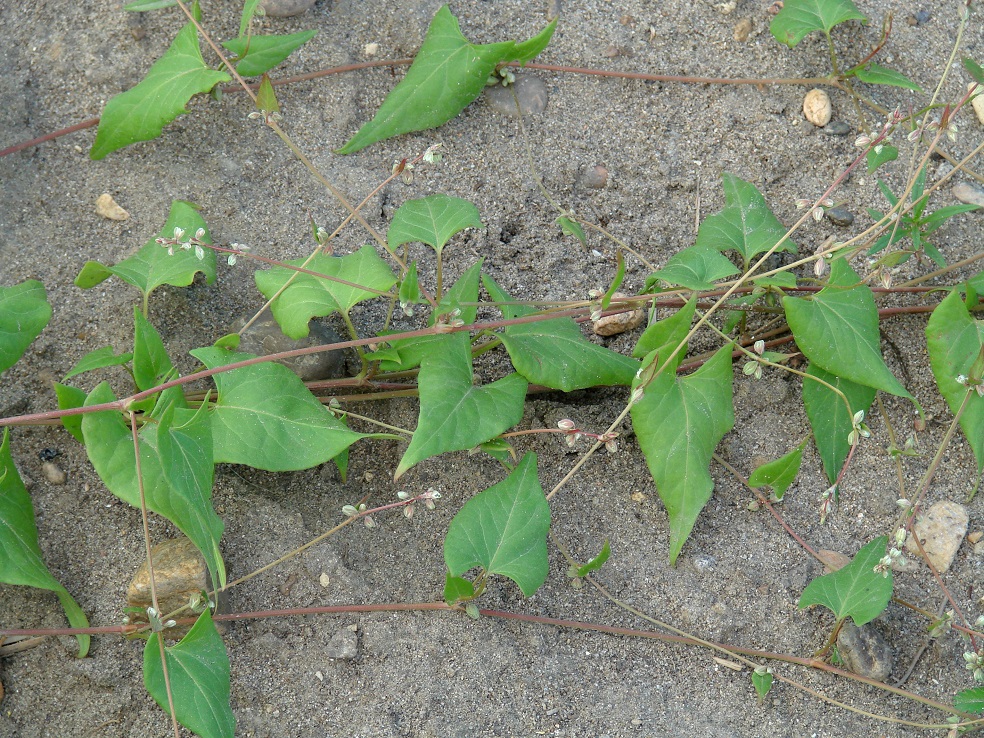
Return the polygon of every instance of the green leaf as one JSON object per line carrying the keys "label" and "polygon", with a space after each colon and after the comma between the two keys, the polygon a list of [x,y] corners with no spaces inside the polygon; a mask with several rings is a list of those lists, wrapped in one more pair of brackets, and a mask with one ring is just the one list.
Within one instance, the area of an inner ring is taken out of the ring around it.
{"label": "green leaf", "polygon": [[237,56],[239,60],[235,65],[237,72],[244,77],[260,76],[283,62],[292,52],[310,40],[318,33],[315,29],[287,35],[272,35],[245,37],[242,31],[239,38],[223,42],[222,46]]}
{"label": "green leaf", "polygon": [[126,11],[133,12],[144,12],[171,7],[177,4],[177,0],[137,0],[134,2],[129,3],[122,8]]}
{"label": "green leaf", "polygon": [[0,372],[4,371],[15,363],[44,328],[50,319],[52,312],[51,306],[47,301],[43,284],[34,280],[29,280],[11,287],[0,286]]}
{"label": "green leaf", "polygon": [[421,296],[419,285],[417,270],[417,261],[412,261],[409,265],[404,276],[399,283],[399,298],[401,306],[407,306],[426,302]]}
{"label": "green leaf", "polygon": [[180,31],[168,50],[151,68],[144,79],[133,88],[110,99],[102,114],[90,156],[94,160],[102,159],[109,153],[136,142],[154,139],[161,134],[163,127],[179,115],[188,112],[185,106],[194,95],[208,91],[217,84],[229,81],[231,77],[226,73],[210,69],[204,62],[199,45],[197,31],[194,24],[189,21]]}
{"label": "green leaf", "polygon": [[452,236],[468,227],[479,228],[483,227],[478,209],[470,201],[441,194],[435,194],[430,196],[405,202],[394,214],[387,236],[387,244],[390,251],[395,252],[400,245],[411,242],[421,242],[431,246],[439,255],[447,242]]}
{"label": "green leaf", "polygon": [[440,8],[432,21],[423,44],[405,77],[389,94],[372,121],[363,126],[337,153],[344,154],[354,153],[376,142],[401,134],[437,127],[455,117],[482,92],[490,75],[498,64],[519,59],[528,61],[529,54],[548,41],[555,25],[551,24],[530,43],[518,44],[512,41],[482,45],[470,44],[462,34],[457,20],[446,5]]}
{"label": "green leaf", "polygon": [[202,242],[211,243],[208,227],[193,204],[176,200],[172,204],[168,219],[156,236],[147,241],[138,252],[111,267],[92,261],[87,262],[75,280],[75,285],[83,289],[90,289],[113,275],[138,288],[146,301],[154,290],[165,284],[182,287],[191,285],[197,272],[203,272],[209,285],[215,282],[216,276],[216,259],[214,250],[206,249],[202,260],[197,259],[193,250],[175,249],[173,255],[168,255],[168,249],[155,242],[157,238],[174,238],[175,227],[185,230],[185,238],[191,237],[199,228],[206,230]]}
{"label": "green leaf", "polygon": [[882,144],[872,148],[866,153],[867,169],[869,175],[880,167],[885,164],[898,159],[898,150],[895,146],[888,144]]}
{"label": "green leaf", "polygon": [[107,346],[88,353],[80,359],[70,371],[65,375],[64,379],[68,379],[79,374],[105,367],[120,366],[127,364],[133,357],[133,353],[122,353],[117,356],[111,346]]}
{"label": "green leaf", "polygon": [[[457,281],[447,292],[438,304],[438,309],[432,313],[428,321],[428,326],[433,326],[439,317],[458,310],[458,317],[468,325],[476,321],[479,285],[482,263],[481,259],[466,270]],[[395,350],[398,360],[388,357],[380,363],[380,371],[402,371],[411,369],[419,365],[429,346],[442,341],[444,335],[436,335],[417,338],[391,341],[391,348],[387,350],[390,354]],[[375,353],[385,355],[382,350]],[[380,337],[385,340],[384,334]]]}
{"label": "green leaf", "polygon": [[799,446],[778,459],[761,465],[755,469],[749,478],[749,484],[753,487],[767,485],[772,487],[775,496],[779,501],[783,498],[786,491],[798,474],[802,459],[802,454],[806,444],[805,439]]}
{"label": "green leaf", "polygon": [[[666,507],[670,523],[670,563],[674,562],[692,530],[698,515],[710,497],[713,487],[708,465],[715,448],[723,437],[733,426],[731,344],[726,344],[694,374],[679,379],[667,369],[649,384],[642,399],[631,407],[631,415],[634,428],[659,494]],[[633,384],[633,390],[642,380],[638,379]]]}
{"label": "green leaf", "polygon": [[256,108],[266,114],[276,113],[280,113],[280,108],[272,82],[268,74],[263,73],[256,96]]}
{"label": "green leaf", "polygon": [[881,354],[877,307],[869,287],[863,283],[845,259],[841,257],[833,261],[828,285],[811,299],[790,297],[783,297],[783,303],[787,320],[801,351],[814,363],[828,372],[840,377],[899,396],[912,399],[909,393],[890,372]]}
{"label": "green leaf", "polygon": [[245,0],[241,17],[239,32],[239,36],[242,37],[246,36],[251,22],[260,4],[261,0]]}
{"label": "green leaf", "polygon": [[804,379],[802,387],[803,401],[813,432],[816,445],[829,483],[834,484],[850,450],[848,438],[853,426],[853,415],[859,411],[868,412],[877,390],[828,373],[812,362],[806,371],[807,375],[820,379],[839,389],[847,398],[850,405],[849,411],[841,397],[824,385],[812,380]]}
{"label": "green leaf", "polygon": [[609,558],[611,553],[611,549],[607,538],[603,544],[602,549],[599,554],[583,565],[577,567],[576,572],[578,577],[583,577],[589,574],[593,571],[599,570]]}
{"label": "green leaf", "polygon": [[[230,706],[230,662],[225,647],[207,609],[179,643],[164,650],[176,718],[179,723],[203,738],[233,738],[235,731],[235,719]],[[144,651],[144,683],[148,692],[165,712],[171,714],[160,651],[160,635],[155,633],[149,638]]]}
{"label": "green leaf", "polygon": [[860,81],[871,84],[878,84],[899,87],[919,92],[923,91],[917,84],[901,73],[872,62],[864,68],[854,71],[854,76]]}
{"label": "green leaf", "polygon": [[[201,551],[214,581],[224,587],[226,575],[218,545],[224,525],[211,506],[211,490],[214,472],[210,423],[205,414],[177,407],[180,389],[172,388],[163,393],[153,416],[153,422],[146,422],[139,432],[140,460],[145,498],[148,509],[165,517],[177,526]],[[131,429],[119,411],[106,410],[84,414],[82,429],[89,458],[100,477],[112,493],[132,506],[139,508],[141,501]],[[103,382],[86,399],[86,407],[117,400],[108,384]]]}
{"label": "green leaf", "polygon": [[929,233],[934,231],[942,225],[948,219],[962,213],[980,210],[982,206],[971,204],[959,204],[939,208],[921,220],[924,232]]}
{"label": "green leaf", "polygon": [[524,66],[535,58],[546,49],[557,26],[557,19],[555,19],[544,28],[540,33],[524,42],[516,42],[514,50],[509,61],[518,61]]}
{"label": "green leaf", "polygon": [[972,78],[975,81],[980,85],[984,85],[984,70],[979,64],[969,57],[965,57],[963,60],[964,67]]}
{"label": "green leaf", "polygon": [[959,692],[954,699],[954,707],[959,711],[974,714],[979,714],[984,712],[984,686],[981,686]]}
{"label": "green leaf", "polygon": [[793,48],[812,31],[821,31],[828,36],[833,27],[840,23],[850,20],[859,20],[863,23],[867,23],[867,19],[850,0],[786,0],[783,8],[771,22],[770,31],[777,41]]}
{"label": "green leaf", "polygon": [[881,536],[863,547],[849,564],[837,571],[814,579],[805,589],[798,604],[800,609],[817,604],[823,605],[833,612],[838,622],[849,616],[859,628],[871,621],[884,610],[891,598],[893,590],[893,577],[891,569],[886,570],[887,576],[873,570],[885,554],[888,536]]}
{"label": "green leaf", "polygon": [[[938,387],[952,412],[956,413],[964,401],[968,388],[956,380],[958,376],[970,376],[975,362],[984,350],[984,321],[974,319],[957,292],[953,292],[934,309],[926,328],[927,344],[931,367]],[[979,473],[984,469],[984,398],[973,392],[968,399],[960,420],[960,425],[974,453]]]}
{"label": "green leaf", "polygon": [[648,279],[658,278],[670,285],[675,285],[695,290],[709,290],[714,288],[715,281],[738,273],[738,270],[730,260],[717,250],[706,245],[693,245],[685,248],[670,258],[664,267],[652,273]]}
{"label": "green leaf", "polygon": [[[86,394],[83,390],[55,382],[54,386],[59,410],[79,408],[84,406]],[[65,416],[60,419],[62,424],[80,443],[84,444],[84,439],[81,428],[82,414]]]}
{"label": "green leaf", "polygon": [[755,285],[766,287],[773,287],[787,289],[795,289],[797,285],[796,275],[789,271],[785,272],[780,272],[767,277],[756,277],[752,280]]}
{"label": "green leaf", "polygon": [[573,236],[579,240],[584,248],[587,248],[587,241],[585,232],[580,223],[566,216],[561,216],[555,221],[560,227],[564,234]]}
{"label": "green leaf", "polygon": [[396,278],[385,262],[378,256],[373,247],[366,245],[354,253],[341,257],[319,253],[305,265],[306,259],[293,260],[285,263],[349,282],[348,284],[281,267],[256,272],[254,276],[257,287],[269,300],[293,277],[293,281],[272,304],[272,311],[284,334],[296,340],[308,335],[310,319],[338,312],[345,314],[358,302],[378,296],[376,291],[386,291],[396,283]]}
{"label": "green leaf", "polygon": [[528,382],[517,374],[511,374],[486,386],[474,386],[468,333],[441,335],[439,340],[428,344],[422,359],[418,382],[420,403],[419,420],[411,442],[394,473],[395,480],[422,460],[450,451],[470,449],[497,436],[521,420]]}
{"label": "green leaf", "polygon": [[[665,363],[670,355],[682,342],[690,330],[696,308],[696,298],[692,298],[685,305],[672,315],[649,326],[640,338],[633,351],[633,357],[642,358],[655,351],[660,361]],[[672,366],[665,370],[673,374],[686,354],[686,347],[675,356]]]}
{"label": "green leaf", "polygon": [[156,329],[143,315],[138,308],[134,308],[134,315],[135,330],[134,335],[134,379],[139,390],[144,391],[176,377],[176,371],[168,355],[162,339]]}
{"label": "green leaf", "polygon": [[[537,322],[507,326],[500,336],[516,370],[531,383],[567,392],[594,386],[629,385],[640,365],[638,361],[588,341],[572,318],[565,317]],[[502,304],[500,308],[506,320],[539,313],[530,306]],[[489,277],[483,275],[483,282],[494,302],[508,303],[512,298]]]}
{"label": "green leaf", "polygon": [[[269,471],[290,471],[310,468],[328,461],[362,438],[391,436],[362,434],[351,431],[315,398],[296,374],[276,362],[265,362],[213,375],[219,395],[210,413],[215,462],[242,464]],[[209,346],[189,352],[210,369],[252,358],[249,354],[234,353]]]}
{"label": "green leaf", "polygon": [[461,577],[456,577],[446,573],[446,581],[444,589],[444,601],[450,605],[453,605],[464,600],[469,600],[475,597],[475,593],[474,586],[472,582]]}
{"label": "green leaf", "polygon": [[505,480],[479,493],[464,505],[451,522],[444,543],[445,562],[451,575],[456,577],[475,567],[482,567],[487,574],[500,574],[513,580],[528,598],[545,582],[548,572],[548,561],[546,539],[550,524],[550,509],[538,480],[536,454],[528,453]]}
{"label": "green leaf", "polygon": [[[720,213],[706,217],[699,227],[695,246],[705,246],[719,251],[734,250],[741,255],[746,268],[757,255],[771,249],[788,231],[772,213],[761,193],[751,184],[728,173],[723,173],[722,178],[726,204]],[[797,252],[797,246],[788,239],[777,251]]]}
{"label": "green leaf", "polygon": [[[0,446],[0,583],[25,586],[54,591],[58,597],[72,628],[88,628],[89,624],[85,614],[65,588],[52,575],[44,563],[39,543],[31,498],[24,485],[14,464],[9,447],[9,429],[4,428],[2,442]],[[80,659],[87,654],[90,642],[90,635],[77,635]]]}
{"label": "green leaf", "polygon": [[756,669],[751,672],[751,679],[757,695],[760,705],[771,690],[774,677],[770,671]]}

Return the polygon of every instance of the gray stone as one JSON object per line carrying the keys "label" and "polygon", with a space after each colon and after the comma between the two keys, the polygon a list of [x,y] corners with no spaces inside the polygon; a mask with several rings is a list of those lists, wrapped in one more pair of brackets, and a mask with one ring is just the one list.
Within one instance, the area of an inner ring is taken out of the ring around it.
{"label": "gray stone", "polygon": [[826,210],[825,214],[828,220],[835,225],[843,227],[848,227],[852,225],[854,221],[854,215],[844,207],[835,207]]}
{"label": "gray stone", "polygon": [[846,121],[831,121],[828,125],[821,129],[821,133],[831,136],[843,136],[847,135],[851,132],[852,128]]}
{"label": "gray stone", "polygon": [[517,117],[517,97],[522,115],[538,114],[544,111],[548,102],[547,84],[539,78],[531,75],[516,75],[514,83],[506,88],[499,85],[486,88],[485,97],[490,106],[498,113],[509,116]]}
{"label": "gray stone", "polygon": [[299,15],[303,13],[315,5],[316,0],[264,0],[261,6],[268,17],[287,17]]}
{"label": "gray stone", "polygon": [[857,674],[881,681],[888,678],[894,665],[894,651],[877,628],[870,622],[858,628],[852,621],[846,620],[837,638],[838,653],[848,669]]}
{"label": "gray stone", "polygon": [[906,548],[915,555],[919,556],[919,547],[913,537],[918,537],[927,556],[937,572],[942,573],[948,570],[967,532],[969,517],[965,508],[957,503],[947,500],[942,500],[931,506],[925,513],[918,515],[906,544]]}
{"label": "gray stone", "polygon": [[340,630],[334,634],[327,645],[324,652],[327,657],[333,659],[350,661],[355,659],[358,654],[358,639],[357,626],[349,626]]}
{"label": "gray stone", "polygon": [[[283,334],[271,312],[267,309],[250,327],[241,337],[239,350],[258,355],[267,355],[305,348],[317,345],[326,345],[339,342],[343,340],[333,329],[313,319],[309,324],[309,335],[303,338],[294,340]],[[336,350],[305,355],[286,359],[280,362],[299,375],[303,381],[314,381],[345,376],[345,360],[344,351]],[[249,319],[244,317],[237,320],[231,327],[231,332],[239,332]]]}
{"label": "gray stone", "polygon": [[609,172],[607,168],[601,164],[591,166],[587,166],[582,169],[577,178],[577,184],[582,187],[592,189],[603,189],[607,183],[609,176]]}

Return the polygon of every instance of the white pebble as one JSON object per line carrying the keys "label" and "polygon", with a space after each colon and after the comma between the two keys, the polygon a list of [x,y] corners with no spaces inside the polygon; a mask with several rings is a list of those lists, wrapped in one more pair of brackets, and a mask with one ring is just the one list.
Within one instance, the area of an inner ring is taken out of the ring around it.
{"label": "white pebble", "polygon": [[126,221],[129,217],[129,213],[115,202],[112,196],[104,193],[97,198],[95,205],[95,212],[99,215],[105,218],[116,221]]}
{"label": "white pebble", "polygon": [[804,115],[809,122],[815,126],[820,127],[824,127],[829,123],[832,113],[832,108],[830,99],[826,92],[820,89],[813,89],[808,92],[804,99],[803,106]]}

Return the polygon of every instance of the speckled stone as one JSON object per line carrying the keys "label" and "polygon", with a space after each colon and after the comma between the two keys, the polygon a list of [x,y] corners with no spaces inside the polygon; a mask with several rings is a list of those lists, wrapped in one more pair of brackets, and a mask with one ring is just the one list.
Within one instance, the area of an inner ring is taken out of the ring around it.
{"label": "speckled stone", "polygon": [[848,669],[857,674],[881,681],[885,681],[891,673],[894,665],[894,650],[887,642],[879,630],[871,622],[859,627],[848,619],[842,627],[837,639],[838,653]]}
{"label": "speckled stone", "polygon": [[969,517],[965,507],[949,500],[941,500],[930,507],[925,513],[918,515],[906,544],[906,548],[915,555],[919,556],[919,548],[913,536],[918,537],[930,561],[937,572],[942,573],[948,570],[967,532]]}

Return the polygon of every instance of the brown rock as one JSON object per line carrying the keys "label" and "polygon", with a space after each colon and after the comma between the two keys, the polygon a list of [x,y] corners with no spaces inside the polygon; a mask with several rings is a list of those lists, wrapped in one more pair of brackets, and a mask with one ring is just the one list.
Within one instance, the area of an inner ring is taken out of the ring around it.
{"label": "brown rock", "polygon": [[[601,336],[610,336],[632,330],[642,323],[646,312],[640,309],[628,312],[604,316],[592,323],[594,333]],[[615,292],[612,300],[628,297],[624,293]]]}
{"label": "brown rock", "polygon": [[894,651],[877,628],[871,622],[859,627],[849,620],[843,624],[837,639],[838,652],[847,667],[854,673],[883,682],[891,673],[894,663]]}
{"label": "brown rock", "polygon": [[129,219],[129,213],[115,202],[112,196],[108,194],[102,194],[97,199],[95,205],[95,212],[99,215],[105,218],[116,221],[123,221]]}
{"label": "brown rock", "polygon": [[[160,542],[151,549],[151,557],[153,562],[157,597],[162,617],[186,605],[197,595],[208,588],[208,574],[204,560],[190,539],[184,537]],[[149,571],[145,560],[137,570],[128,587],[126,599],[128,607],[144,610],[152,605]],[[130,623],[148,623],[146,612],[131,612]],[[176,628],[167,630],[168,637],[180,638],[189,628]],[[189,611],[184,617],[194,616]]]}
{"label": "brown rock", "polygon": [[751,33],[753,27],[751,19],[746,18],[739,21],[736,25],[733,31],[734,39],[740,43],[743,43],[747,41]]}

